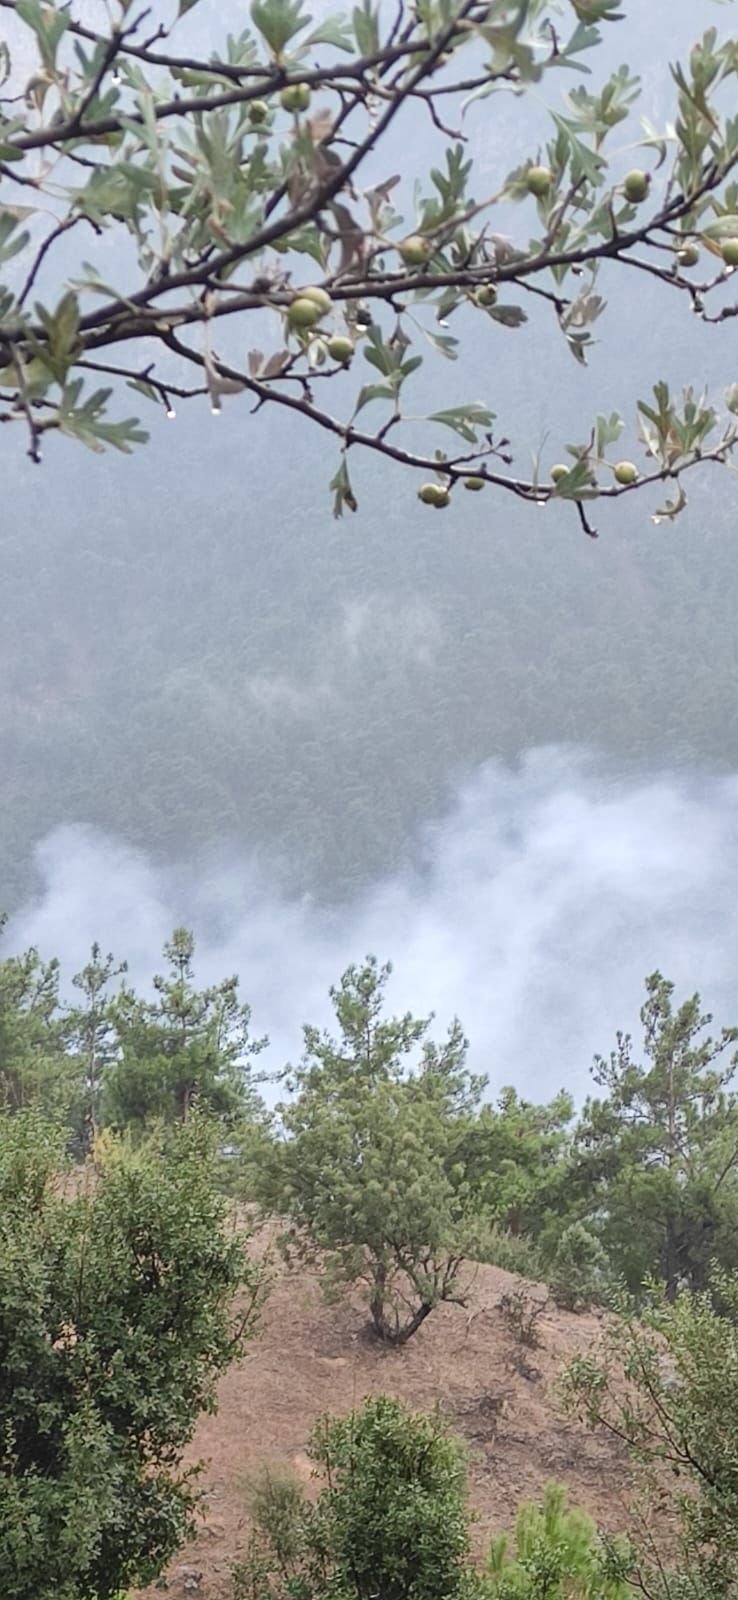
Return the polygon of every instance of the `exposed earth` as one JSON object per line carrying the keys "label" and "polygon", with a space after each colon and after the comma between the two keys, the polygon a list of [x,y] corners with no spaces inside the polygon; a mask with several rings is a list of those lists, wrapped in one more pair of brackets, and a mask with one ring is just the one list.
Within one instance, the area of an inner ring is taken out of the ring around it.
{"label": "exposed earth", "polygon": [[[628,1526],[629,1473],[626,1458],[613,1442],[592,1435],[563,1415],[556,1396],[556,1379],[565,1361],[596,1340],[603,1327],[599,1312],[576,1315],[548,1306],[536,1324],[541,1345],[529,1349],[518,1340],[499,1304],[504,1293],[521,1287],[522,1280],[488,1265],[474,1270],[466,1308],[449,1305],[436,1309],[406,1347],[397,1351],[381,1347],[368,1332],[360,1298],[326,1306],[316,1278],[310,1272],[281,1269],[263,1316],[261,1330],[242,1362],[227,1372],[220,1383],[218,1414],[201,1418],[187,1460],[204,1460],[205,1506],[197,1539],[176,1557],[164,1580],[145,1593],[148,1600],[164,1592],[172,1600],[230,1600],[230,1563],[244,1550],[248,1536],[248,1484],[263,1463],[288,1467],[310,1484],[312,1469],[305,1450],[312,1425],[325,1412],[346,1413],[370,1395],[387,1392],[419,1411],[439,1405],[450,1426],[466,1439],[470,1453],[470,1492],[478,1518],[475,1537],[481,1551],[492,1533],[512,1527],[519,1502],[537,1497],[552,1478],[568,1485],[570,1501],[586,1508],[599,1523],[613,1532]],[[525,1285],[531,1297],[546,1298],[542,1286]]]}

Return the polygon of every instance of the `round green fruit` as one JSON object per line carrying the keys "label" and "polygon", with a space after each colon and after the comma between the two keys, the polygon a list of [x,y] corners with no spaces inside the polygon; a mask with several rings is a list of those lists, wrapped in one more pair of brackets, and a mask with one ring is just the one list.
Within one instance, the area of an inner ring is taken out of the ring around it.
{"label": "round green fruit", "polygon": [[431,242],[424,237],[416,234],[408,237],[399,244],[398,249],[403,262],[406,266],[420,267],[427,262],[432,252]]}
{"label": "round green fruit", "polygon": [[269,115],[269,107],[267,102],[262,100],[255,100],[250,103],[248,111],[249,121],[254,125],[258,125],[263,123]]}
{"label": "round green fruit", "polygon": [[351,339],[342,335],[334,335],[328,341],[327,346],[328,352],[332,359],[342,364],[347,364],[351,359],[354,353],[354,345]]}
{"label": "round green fruit", "polygon": [[477,305],[482,308],[491,308],[496,302],[498,297],[497,290],[493,285],[487,284],[480,287],[474,294],[474,300]]}
{"label": "round green fruit", "polygon": [[322,288],[313,286],[299,289],[299,298],[312,301],[320,310],[322,315],[331,310],[333,303],[329,294]]}
{"label": "round green fruit", "polygon": [[299,296],[289,305],[287,312],[287,319],[291,328],[299,330],[308,330],[319,322],[323,314],[319,306],[311,299]]}
{"label": "round green fruit", "polygon": [[723,261],[727,266],[734,267],[738,265],[738,238],[728,238],[721,243],[721,254]]}
{"label": "round green fruit", "polygon": [[645,200],[648,193],[650,180],[646,173],[638,169],[634,169],[627,174],[624,180],[623,187],[627,200],[634,204],[639,204]]}
{"label": "round green fruit", "polygon": [[483,489],[485,485],[485,481],[482,477],[476,476],[471,476],[464,479],[464,488],[470,491],[479,491]]}
{"label": "round green fruit", "polygon": [[418,498],[425,504],[438,508],[446,507],[449,502],[449,490],[437,482],[429,482],[422,485],[418,493]]}
{"label": "round green fruit", "polygon": [[617,483],[623,486],[634,484],[638,477],[638,471],[634,463],[626,460],[616,463],[614,473]]}
{"label": "round green fruit", "polygon": [[538,165],[528,169],[526,180],[529,193],[538,198],[543,198],[548,194],[553,180],[551,171],[546,167]]}
{"label": "round green fruit", "polygon": [[698,246],[693,242],[689,241],[677,249],[677,258],[681,266],[690,267],[695,266],[699,260],[700,256],[700,252]]}
{"label": "round green fruit", "polygon": [[553,465],[550,472],[551,480],[556,484],[568,475],[570,468],[561,462]]}
{"label": "round green fruit", "polygon": [[307,110],[311,101],[311,90],[308,84],[301,83],[287,85],[280,93],[280,102],[284,110],[291,112],[302,112]]}

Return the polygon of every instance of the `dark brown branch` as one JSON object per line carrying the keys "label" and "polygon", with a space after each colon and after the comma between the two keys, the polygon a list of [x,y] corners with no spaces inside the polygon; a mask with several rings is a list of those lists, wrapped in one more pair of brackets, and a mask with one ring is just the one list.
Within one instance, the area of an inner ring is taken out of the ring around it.
{"label": "dark brown branch", "polygon": [[126,380],[146,383],[157,392],[166,406],[170,396],[182,399],[187,399],[205,396],[208,392],[207,385],[186,388],[174,383],[157,379],[153,374],[151,365],[138,370],[113,364],[82,359],[74,363],[77,369],[94,371]]}
{"label": "dark brown branch", "polygon": [[[356,446],[377,452],[401,464],[434,474],[440,471],[453,480],[468,475],[480,457],[493,451],[484,449],[441,461],[434,457],[424,457],[344,423],[316,407],[304,398],[272,389],[270,385],[221,361],[215,361],[214,365],[218,373],[224,377],[239,382],[258,399],[260,404],[272,402],[298,413],[338,438],[347,449]],[[488,482],[507,489],[527,500],[540,501],[549,498],[549,491],[484,470],[483,474]],[[173,352],[204,369],[204,358],[192,350],[171,333],[163,341]]]}
{"label": "dark brown branch", "polygon": [[[433,474],[440,473],[454,483],[472,474],[529,502],[544,505],[556,497],[556,487],[510,477],[492,470],[484,464],[485,459],[496,454],[498,448],[490,442],[474,452],[441,460],[435,456],[422,456],[391,443],[382,429],[376,434],[367,433],[339,420],[312,404],[308,399],[277,390],[246,372],[239,370],[220,360],[213,360],[212,364],[218,375],[239,383],[256,397],[259,404],[274,403],[299,414],[340,440],[344,448],[359,447],[378,453],[400,464]],[[724,462],[726,447],[724,442],[713,449],[693,456],[678,466],[662,468],[641,476],[633,484],[598,487],[595,499],[612,500],[670,480],[678,480],[682,473],[709,462]],[[204,369],[206,360],[171,333],[164,337],[164,343],[177,355]],[[591,537],[596,537],[596,532],[589,523],[581,501],[558,496],[560,503],[574,504],[583,529]]]}
{"label": "dark brown branch", "polygon": [[35,281],[46,256],[56,241],[80,222],[84,221],[89,223],[96,233],[100,234],[102,230],[88,218],[79,213],[73,216],[67,216],[49,233],[37,252],[35,259],[17,299],[18,308],[22,307]]}
{"label": "dark brown branch", "polygon": [[[178,96],[154,106],[152,110],[156,121],[205,113],[265,97],[291,84],[304,84],[317,89],[326,86],[338,89],[345,82],[350,86],[378,67],[391,65],[410,56],[424,55],[426,64],[411,74],[411,82],[419,71],[421,78],[426,73],[428,64],[434,65],[451,42],[460,20],[479,4],[479,0],[468,0],[457,18],[445,28],[435,41],[419,39],[386,47],[351,63],[291,72],[281,69],[238,68],[239,81],[231,90],[185,98]],[[112,115],[83,124],[84,108],[91,103],[98,91],[104,75],[115,56],[121,53],[120,36],[112,36],[106,60],[96,74],[93,88],[85,98],[85,104],[66,120],[7,141],[10,147],[20,152],[61,145],[70,140],[79,139],[92,142],[106,135],[121,131],[121,115]],[[126,123],[144,127],[144,118],[139,112],[126,113]],[[194,69],[207,73],[217,72],[212,63],[194,63]],[[258,80],[245,88],[239,79],[247,75]]]}
{"label": "dark brown branch", "polygon": [[[120,46],[120,55],[167,70],[171,73],[190,71],[224,78],[238,84],[246,77],[261,78],[260,94],[264,94],[267,85],[273,80],[275,87],[281,87],[283,83],[291,81],[286,74],[276,75],[273,68],[255,65],[239,66],[216,59],[205,59],[154,51],[149,44],[134,45],[127,36]],[[367,69],[386,60],[391,62],[422,50],[425,44],[422,40],[411,45],[406,40],[396,47],[397,22],[390,33],[387,44],[382,50],[364,58]],[[98,46],[104,43],[106,36],[74,19],[68,21],[68,33]],[[0,9],[15,11],[15,0],[0,0]],[[159,28],[156,37],[161,38],[167,37],[166,30]],[[409,32],[414,32],[417,24],[413,19]],[[308,81],[305,74],[298,81]],[[400,4],[400,14],[404,13],[404,6]]]}
{"label": "dark brown branch", "polygon": [[[363,160],[383,137],[403,104],[405,93],[409,92],[431,72],[446,49],[460,21],[479,4],[479,0],[464,0],[458,16],[441,31],[430,45],[423,59],[414,69],[403,92],[389,104],[376,124],[329,181],[300,206],[296,206],[286,217],[265,226],[245,244],[232,247],[220,253],[209,266],[209,276],[214,277],[232,265],[262,250],[269,244],[314,218],[348,183]],[[185,287],[202,286],[203,270],[199,268],[170,275],[163,283],[149,285],[129,297],[125,306],[143,306],[163,292]],[[124,309],[122,301],[83,320],[86,328],[98,326]]]}
{"label": "dark brown branch", "polygon": [[[544,253],[504,265],[440,273],[418,272],[337,285],[332,292],[337,299],[387,298],[416,289],[478,285],[482,282],[513,283],[556,267],[584,265],[594,261],[623,258],[625,251],[645,241],[648,235],[690,210],[699,198],[738,163],[736,155],[720,174],[710,173],[693,195],[677,197],[667,208],[639,228],[598,243],[566,251]],[[207,266],[183,271],[133,293],[126,302],[118,301],[81,319],[80,327],[84,331],[100,327],[134,307],[143,307],[162,294],[189,287],[201,288],[206,284],[216,289],[218,273],[247,258],[309,221],[341,190],[392,119],[401,101],[389,105],[382,119],[331,180],[310,199],[283,218],[262,228],[246,243],[221,252]],[[202,307],[188,307],[156,312],[178,323],[203,320]],[[248,307],[229,300],[228,312]],[[8,329],[4,337],[13,339],[13,331]],[[123,337],[137,336],[126,332]]]}
{"label": "dark brown branch", "polygon": [[[65,140],[73,139],[79,136],[83,130],[83,123],[86,112],[93,104],[98,95],[108,71],[119,53],[124,36],[123,32],[114,28],[103,50],[99,63],[79,105],[66,125]],[[127,31],[133,31],[133,27]]]}

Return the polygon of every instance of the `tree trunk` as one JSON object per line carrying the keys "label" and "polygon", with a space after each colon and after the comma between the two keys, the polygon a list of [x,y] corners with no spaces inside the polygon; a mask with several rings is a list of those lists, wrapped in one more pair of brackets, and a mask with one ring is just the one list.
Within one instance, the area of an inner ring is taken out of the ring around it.
{"label": "tree trunk", "polygon": [[371,1321],[377,1336],[385,1342],[390,1342],[391,1330],[387,1322],[385,1302],[386,1296],[386,1281],[387,1275],[385,1266],[375,1265],[373,1273],[372,1290],[369,1305]]}
{"label": "tree trunk", "polygon": [[433,1308],[433,1302],[421,1301],[414,1311],[403,1324],[398,1323],[396,1316],[390,1317],[387,1310],[387,1270],[383,1265],[374,1268],[372,1291],[369,1304],[372,1327],[376,1335],[383,1343],[398,1347],[404,1345],[417,1330]]}
{"label": "tree trunk", "polygon": [[406,1323],[396,1330],[390,1341],[395,1346],[402,1346],[410,1339],[433,1309],[433,1304],[429,1302],[422,1302]]}
{"label": "tree trunk", "polygon": [[680,1269],[677,1234],[673,1219],[668,1218],[666,1223],[664,1249],[664,1267],[665,1293],[667,1302],[672,1303],[676,1300],[680,1277]]}

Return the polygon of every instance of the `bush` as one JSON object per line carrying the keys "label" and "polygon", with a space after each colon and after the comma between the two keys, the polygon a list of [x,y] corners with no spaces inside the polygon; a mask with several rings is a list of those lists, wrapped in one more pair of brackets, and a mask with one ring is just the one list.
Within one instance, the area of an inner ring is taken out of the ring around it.
{"label": "bush", "polygon": [[[216,1379],[241,1350],[263,1285],[260,1270],[247,1256],[244,1239],[225,1231],[225,1206],[214,1189],[211,1135],[199,1119],[167,1135],[160,1148],[149,1142],[135,1152],[109,1134],[94,1146],[94,1160],[72,1194],[64,1193],[63,1133],[33,1111],[0,1118],[0,1489],[0,1560],[3,1600],[119,1600],[129,1587],[154,1581],[190,1531],[196,1498],[193,1471],[181,1461],[202,1409],[214,1409]],[[236,1320],[231,1306],[238,1288],[246,1292]]]}
{"label": "bush", "polygon": [[492,1227],[486,1236],[480,1254],[480,1259],[489,1264],[532,1281],[540,1282],[545,1280],[545,1271],[541,1255],[534,1241],[525,1234],[514,1234],[504,1228]]}
{"label": "bush", "polygon": [[608,1257],[598,1238],[579,1221],[569,1225],[561,1234],[547,1275],[551,1294],[558,1306],[571,1311],[581,1311],[604,1300],[611,1282]]}
{"label": "bush", "polygon": [[264,1465],[250,1486],[247,1500],[248,1508],[256,1529],[268,1542],[280,1568],[284,1570],[294,1566],[304,1548],[304,1519],[305,1505],[301,1486],[296,1478],[282,1467]]}
{"label": "bush", "polygon": [[467,1043],[458,1022],[452,1023],[445,1041],[439,1045],[426,1038],[430,1019],[385,1016],[385,989],[391,970],[370,957],[362,967],[349,967],[331,994],[340,1034],[336,1039],[307,1026],[303,1060],[287,1083],[292,1097],[277,1108],[285,1138],[275,1140],[260,1172],[260,1198],[265,1208],[284,1217],[292,1231],[289,1242],[317,1264],[331,1297],[341,1287],[360,1285],[368,1303],[370,1324],[376,1336],[387,1344],[403,1345],[441,1302],[465,1304],[464,1262],[477,1254],[479,1223],[470,1199],[460,1147],[482,1087],[466,1068]]}
{"label": "bush", "polygon": [[362,1600],[377,1594],[384,1600],[470,1600],[483,1591],[470,1563],[469,1526],[464,1450],[461,1442],[449,1436],[436,1416],[412,1415],[396,1400],[379,1395],[345,1418],[325,1418],[316,1425],[308,1451],[323,1482],[317,1500],[311,1504],[296,1484],[277,1473],[261,1476],[252,1501],[256,1525],[247,1558],[234,1568],[234,1600]]}
{"label": "bush", "polygon": [[606,1541],[600,1537],[593,1522],[584,1511],[567,1507],[565,1487],[553,1484],[548,1486],[542,1506],[530,1504],[521,1506],[516,1523],[514,1553],[509,1550],[507,1537],[503,1535],[492,1542],[487,1565],[489,1600],[563,1600],[625,1600],[630,1592],[628,1578],[632,1563],[632,1553],[626,1541]]}
{"label": "bush", "polygon": [[520,1287],[506,1292],[501,1296],[498,1307],[505,1321],[519,1343],[531,1349],[540,1347],[541,1341],[537,1326],[546,1310],[548,1301],[533,1297],[525,1288]]}

